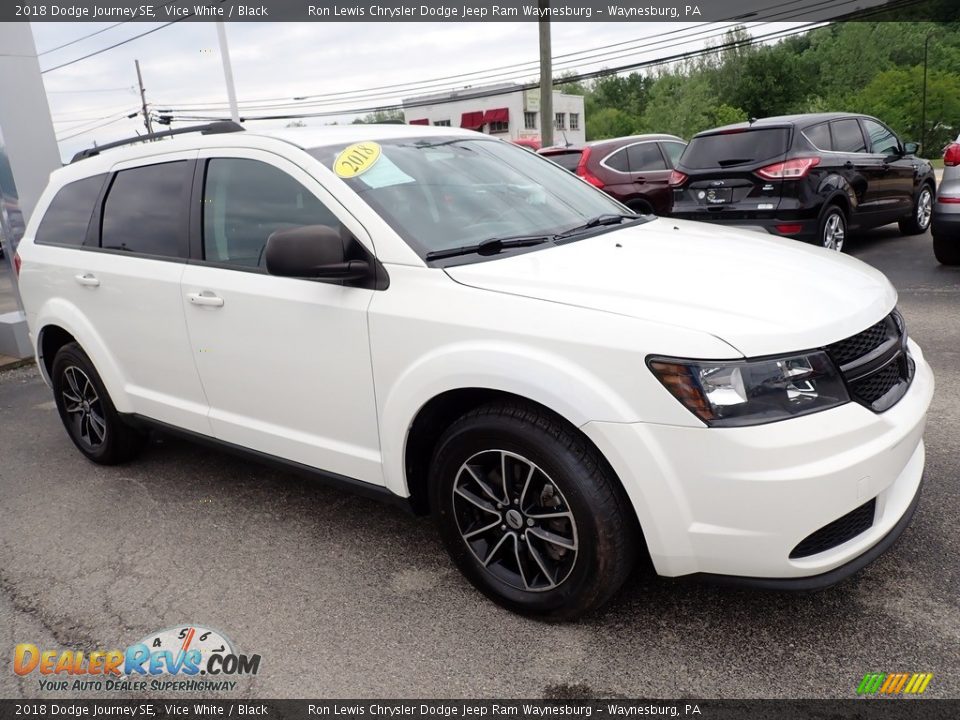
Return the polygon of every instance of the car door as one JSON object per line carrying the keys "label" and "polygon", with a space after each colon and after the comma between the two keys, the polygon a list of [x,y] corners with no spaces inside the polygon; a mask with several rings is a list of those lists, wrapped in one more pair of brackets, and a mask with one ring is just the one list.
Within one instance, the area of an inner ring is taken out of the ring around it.
{"label": "car door", "polygon": [[629,169],[636,193],[645,197],[657,215],[664,215],[669,211],[671,190],[668,183],[670,172],[667,161],[660,149],[659,143],[654,141],[648,141],[631,145],[626,148]]}
{"label": "car door", "polygon": [[886,210],[882,198],[882,186],[884,179],[883,160],[868,152],[868,145],[860,124],[856,118],[851,117],[829,122],[829,126],[835,163],[842,167],[842,174],[850,184],[857,199],[854,215],[851,219],[853,224],[867,227],[883,223]]}
{"label": "car door", "polygon": [[216,439],[315,468],[378,485],[383,485],[367,323],[367,308],[375,291],[331,282],[272,276],[265,271],[264,250],[269,235],[276,230],[305,225],[326,225],[351,234],[368,249],[373,247],[363,228],[312,177],[290,161],[263,150],[202,151],[195,182],[191,239],[193,258],[182,278],[182,302],[202,383],[210,407],[209,420]]}
{"label": "car door", "polygon": [[113,359],[134,413],[195,432],[208,434],[207,405],[193,359],[180,299],[180,283],[188,253],[188,229],[187,216],[196,152],[184,152],[127,162],[114,166],[93,213],[84,250],[64,258],[67,284],[76,305]]}
{"label": "car door", "polygon": [[881,196],[885,211],[889,210],[890,220],[895,220],[911,212],[914,200],[914,180],[916,173],[916,159],[905,156],[902,144],[896,134],[880,122],[869,118],[861,119],[873,156],[881,160],[883,168],[883,176],[881,186]]}

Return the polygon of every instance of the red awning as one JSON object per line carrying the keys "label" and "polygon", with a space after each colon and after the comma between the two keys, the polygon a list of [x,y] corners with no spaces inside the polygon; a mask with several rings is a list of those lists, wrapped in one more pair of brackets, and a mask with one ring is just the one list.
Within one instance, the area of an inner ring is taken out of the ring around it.
{"label": "red awning", "polygon": [[425,118],[421,119],[410,120],[408,124],[411,125],[429,125],[429,119]]}
{"label": "red awning", "polygon": [[483,125],[485,121],[484,114],[482,111],[476,111],[474,112],[466,112],[462,113],[461,122],[461,128],[476,130],[479,130]]}
{"label": "red awning", "polygon": [[508,108],[497,108],[495,109],[491,109],[486,111],[483,117],[483,122],[487,124],[498,122],[509,122],[509,112]]}

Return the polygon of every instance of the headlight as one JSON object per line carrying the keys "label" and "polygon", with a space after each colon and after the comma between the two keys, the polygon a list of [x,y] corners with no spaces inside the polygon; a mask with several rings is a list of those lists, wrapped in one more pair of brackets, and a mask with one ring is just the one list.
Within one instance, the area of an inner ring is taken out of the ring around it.
{"label": "headlight", "polygon": [[742,361],[700,361],[656,357],[648,358],[648,365],[660,381],[682,404],[708,425],[724,427],[754,425],[778,421],[835,407],[850,401],[844,383],[834,365],[825,352],[818,351],[807,354]]}

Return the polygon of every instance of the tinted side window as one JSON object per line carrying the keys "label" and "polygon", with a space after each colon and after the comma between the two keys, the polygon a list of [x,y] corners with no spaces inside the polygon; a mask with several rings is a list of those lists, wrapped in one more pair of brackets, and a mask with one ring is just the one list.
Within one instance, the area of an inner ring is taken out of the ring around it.
{"label": "tinted side window", "polygon": [[830,123],[833,142],[833,150],[838,152],[859,153],[866,152],[866,145],[858,122],[854,119],[837,120]]}
{"label": "tinted side window", "polygon": [[183,160],[123,170],[116,174],[104,204],[100,245],[105,249],[121,250],[133,253],[171,257],[183,257],[185,224],[184,220],[187,210],[187,194],[190,184],[190,163]]}
{"label": "tinted side window", "polygon": [[668,157],[671,167],[676,166],[686,147],[686,143],[668,141],[660,144],[662,148]]}
{"label": "tinted side window", "polygon": [[627,157],[627,153],[625,149],[621,149],[608,157],[604,160],[604,164],[615,170],[626,173],[630,171],[630,169]]}
{"label": "tinted side window", "polygon": [[251,267],[264,266],[263,252],[269,235],[278,230],[307,225],[325,225],[339,230],[341,225],[332,212],[305,187],[278,168],[256,160],[233,158],[209,160],[206,174],[203,209],[203,234],[204,258],[209,261]]}
{"label": "tinted side window", "polygon": [[648,142],[631,146],[627,148],[627,154],[629,166],[631,172],[637,172],[657,170],[666,170],[666,164],[657,144],[653,142]]}
{"label": "tinted side window", "polygon": [[829,125],[825,123],[808,128],[803,131],[810,142],[817,148],[821,150],[829,151],[833,149],[831,139]]}
{"label": "tinted side window", "polygon": [[90,220],[106,175],[101,174],[67,184],[58,191],[43,217],[37,231],[35,241],[42,244],[53,244],[78,246],[84,243]]}
{"label": "tinted side window", "polygon": [[870,120],[864,120],[864,125],[869,136],[871,144],[872,152],[877,154],[888,155],[898,154],[900,150],[900,145],[898,139],[889,129],[877,122]]}

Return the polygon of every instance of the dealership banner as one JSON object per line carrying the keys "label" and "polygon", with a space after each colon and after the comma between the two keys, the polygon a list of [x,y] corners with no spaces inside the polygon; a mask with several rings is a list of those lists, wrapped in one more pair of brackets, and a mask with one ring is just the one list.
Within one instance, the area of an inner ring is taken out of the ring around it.
{"label": "dealership banner", "polygon": [[782,720],[826,718],[841,720],[852,718],[863,720],[954,720],[960,716],[960,700],[668,700],[349,700],[114,700],[66,699],[26,701],[0,700],[0,720],[19,718],[54,718],[59,719],[120,717],[147,720],[195,720],[207,718],[275,718],[279,720],[315,720],[319,718],[374,718],[388,720],[431,718],[480,718],[499,720],[504,718],[562,720],[573,718],[698,718],[709,720]]}
{"label": "dealership banner", "polygon": [[951,21],[957,18],[957,0],[772,0],[553,0],[152,0],[36,0],[32,2],[0,2],[0,21],[61,22],[104,22],[109,21],[170,23],[184,21],[360,22],[365,21],[452,22],[526,21],[673,22],[737,21],[752,22],[821,22],[833,20],[906,21]]}

